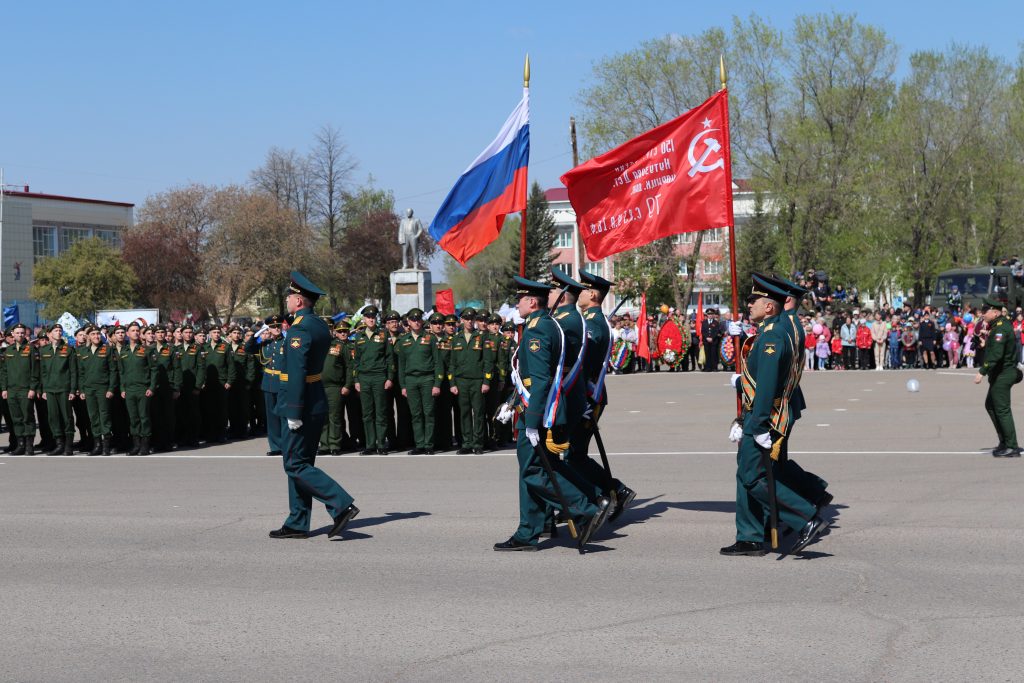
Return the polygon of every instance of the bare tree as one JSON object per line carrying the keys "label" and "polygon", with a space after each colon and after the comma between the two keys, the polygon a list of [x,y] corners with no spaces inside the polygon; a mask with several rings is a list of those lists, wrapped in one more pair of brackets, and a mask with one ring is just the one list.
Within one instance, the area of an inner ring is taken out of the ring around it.
{"label": "bare tree", "polygon": [[251,172],[250,177],[255,188],[274,198],[278,205],[288,208],[293,211],[299,224],[304,227],[309,225],[314,212],[315,177],[310,161],[293,150],[284,150],[273,146],[268,152],[263,165]]}
{"label": "bare tree", "polygon": [[352,175],[358,165],[358,161],[351,157],[339,131],[331,125],[326,125],[315,135],[315,145],[309,155],[308,161],[314,184],[312,198],[313,217],[324,237],[330,250],[334,250],[338,245],[344,225],[343,218],[344,201],[350,189]]}

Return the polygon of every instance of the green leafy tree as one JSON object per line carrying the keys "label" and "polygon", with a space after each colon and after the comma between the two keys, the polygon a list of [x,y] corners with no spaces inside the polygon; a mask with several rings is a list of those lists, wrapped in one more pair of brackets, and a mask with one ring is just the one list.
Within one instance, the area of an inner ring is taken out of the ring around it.
{"label": "green leafy tree", "polygon": [[111,308],[129,308],[135,304],[135,291],[138,283],[134,272],[122,259],[120,253],[99,238],[90,238],[79,241],[59,256],[45,259],[34,266],[34,283],[30,295],[44,304],[43,314],[49,318],[57,318],[66,311],[78,316],[92,315],[99,310]]}
{"label": "green leafy tree", "polygon": [[737,283],[741,293],[745,284],[751,282],[751,275],[755,272],[769,273],[779,270],[776,251],[777,236],[773,218],[765,210],[763,192],[755,192],[753,217],[737,232],[736,243]]}

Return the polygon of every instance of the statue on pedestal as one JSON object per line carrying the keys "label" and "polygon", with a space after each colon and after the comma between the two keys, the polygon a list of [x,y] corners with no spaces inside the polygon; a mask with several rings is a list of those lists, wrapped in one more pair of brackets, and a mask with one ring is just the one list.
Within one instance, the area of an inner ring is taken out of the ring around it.
{"label": "statue on pedestal", "polygon": [[408,263],[411,259],[413,270],[419,270],[417,247],[418,238],[423,235],[424,231],[423,226],[420,220],[413,217],[413,209],[409,208],[406,212],[406,217],[401,219],[398,232],[398,242],[402,248],[402,270],[409,269]]}

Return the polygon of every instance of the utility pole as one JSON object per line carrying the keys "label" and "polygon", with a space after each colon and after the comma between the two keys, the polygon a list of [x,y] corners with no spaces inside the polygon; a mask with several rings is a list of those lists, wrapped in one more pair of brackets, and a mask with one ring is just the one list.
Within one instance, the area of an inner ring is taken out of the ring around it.
{"label": "utility pole", "polygon": [[[582,268],[582,246],[581,248],[582,232],[577,224],[573,237],[574,259],[574,270],[573,277],[579,279]],[[570,138],[572,151],[573,165],[574,168],[579,165],[578,149],[575,117],[570,116]]]}

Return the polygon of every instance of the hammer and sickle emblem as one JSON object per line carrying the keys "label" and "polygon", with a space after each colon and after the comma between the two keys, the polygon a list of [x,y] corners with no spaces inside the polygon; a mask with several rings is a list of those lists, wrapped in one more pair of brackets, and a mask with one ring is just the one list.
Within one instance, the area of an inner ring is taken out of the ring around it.
{"label": "hammer and sickle emblem", "polygon": [[705,173],[724,167],[724,160],[721,156],[712,164],[708,165],[706,162],[712,153],[720,152],[722,148],[719,142],[714,138],[708,138],[704,141],[705,147],[699,159],[695,157],[695,149],[698,143],[704,136],[719,129],[706,129],[699,133],[692,139],[688,149],[688,158],[691,164],[691,168],[688,172],[689,177],[694,177],[698,172]]}

